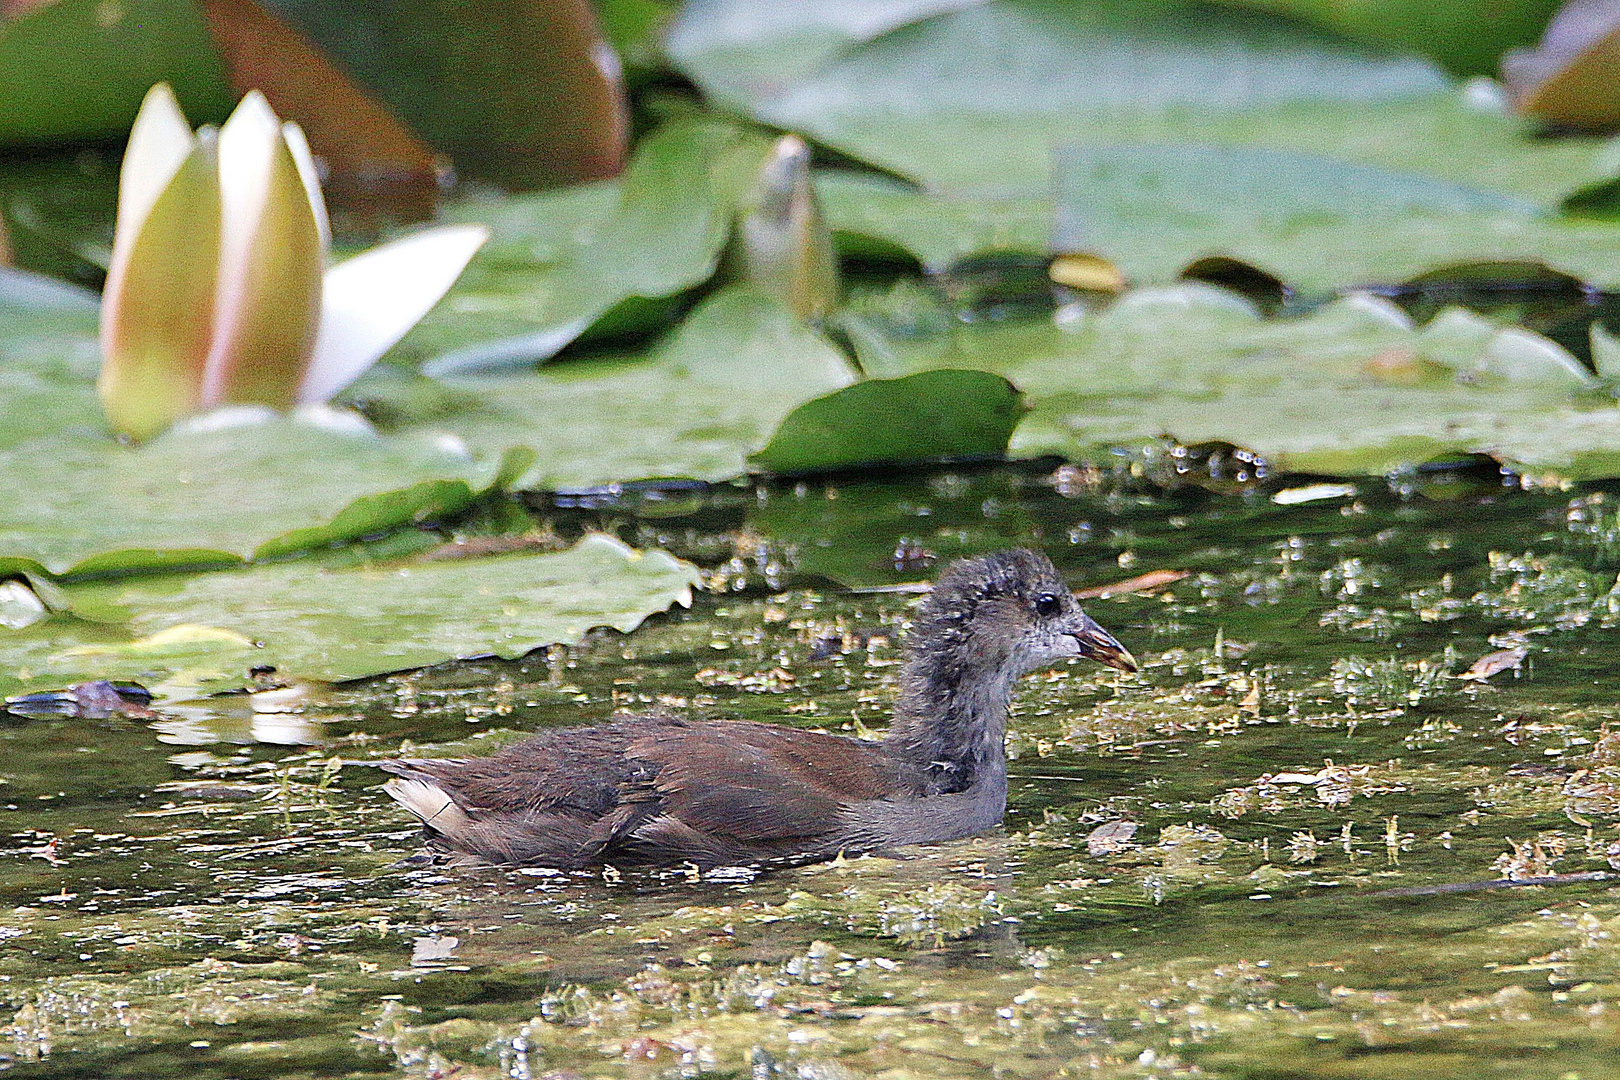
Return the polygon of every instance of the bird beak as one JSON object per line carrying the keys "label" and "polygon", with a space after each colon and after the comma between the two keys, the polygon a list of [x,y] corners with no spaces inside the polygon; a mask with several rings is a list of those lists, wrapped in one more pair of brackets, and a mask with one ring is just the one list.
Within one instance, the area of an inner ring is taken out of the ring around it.
{"label": "bird beak", "polygon": [[1137,672],[1138,666],[1133,656],[1110,634],[1087,615],[1080,613],[1080,628],[1067,632],[1078,643],[1080,654],[1107,666],[1126,672]]}

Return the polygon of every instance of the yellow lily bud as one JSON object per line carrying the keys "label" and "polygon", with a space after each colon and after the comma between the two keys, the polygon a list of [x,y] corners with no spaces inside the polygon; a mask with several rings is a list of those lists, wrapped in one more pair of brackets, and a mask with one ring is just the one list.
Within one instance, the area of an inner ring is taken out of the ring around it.
{"label": "yellow lily bud", "polygon": [[809,148],[798,136],[786,135],[777,140],[760,169],[753,196],[753,206],[740,220],[735,248],[735,261],[742,279],[780,298],[800,319],[820,318],[836,303],[839,288],[837,267],[830,235],[812,185]]}
{"label": "yellow lily bud", "polygon": [[430,229],[328,268],[329,226],[313,160],[298,126],[281,123],[261,94],[249,92],[220,131],[193,134],[167,85],[151,89],[135,122],[123,164],[112,260],[103,300],[101,337],[103,361],[99,390],[112,427],[136,439],[156,435],[182,416],[223,405],[263,405],[278,409],[326,401],[364,372],[442,297],[489,235],[481,225]]}

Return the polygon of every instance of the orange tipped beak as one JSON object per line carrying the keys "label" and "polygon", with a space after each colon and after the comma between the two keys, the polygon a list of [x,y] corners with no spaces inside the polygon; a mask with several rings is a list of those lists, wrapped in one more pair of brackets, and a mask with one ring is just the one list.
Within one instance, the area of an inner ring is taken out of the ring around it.
{"label": "orange tipped beak", "polygon": [[1068,632],[1078,643],[1081,654],[1102,664],[1126,672],[1137,672],[1138,664],[1128,650],[1109,633],[1088,616],[1081,614],[1082,624],[1080,629]]}

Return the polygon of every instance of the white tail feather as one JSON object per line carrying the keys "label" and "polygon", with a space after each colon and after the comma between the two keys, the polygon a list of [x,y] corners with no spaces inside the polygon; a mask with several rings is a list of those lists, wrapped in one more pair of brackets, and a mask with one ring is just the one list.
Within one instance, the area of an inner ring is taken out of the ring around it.
{"label": "white tail feather", "polygon": [[472,823],[465,811],[455,803],[445,791],[433,783],[417,779],[395,778],[382,785],[384,791],[429,827],[447,836],[454,837],[464,832]]}

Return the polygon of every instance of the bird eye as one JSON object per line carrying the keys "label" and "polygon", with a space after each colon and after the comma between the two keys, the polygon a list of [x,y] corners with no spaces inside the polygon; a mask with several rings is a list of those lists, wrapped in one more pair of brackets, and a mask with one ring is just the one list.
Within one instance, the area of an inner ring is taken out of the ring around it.
{"label": "bird eye", "polygon": [[1050,617],[1059,614],[1062,608],[1061,602],[1058,596],[1049,593],[1039,596],[1034,602],[1034,608],[1038,615],[1045,617]]}

